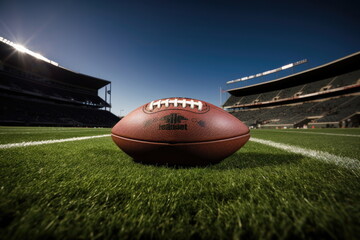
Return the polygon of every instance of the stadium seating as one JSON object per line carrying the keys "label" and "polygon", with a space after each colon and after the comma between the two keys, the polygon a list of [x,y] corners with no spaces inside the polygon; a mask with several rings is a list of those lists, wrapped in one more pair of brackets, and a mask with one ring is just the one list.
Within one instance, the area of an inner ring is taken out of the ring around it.
{"label": "stadium seating", "polygon": [[338,122],[343,120],[348,117],[357,112],[358,109],[360,109],[359,99],[360,99],[359,95],[356,96],[344,97],[343,98],[335,99],[331,101],[327,101],[323,103],[328,110],[328,114],[324,117],[318,120],[317,122]]}
{"label": "stadium seating", "polygon": [[265,125],[270,124],[276,124],[280,125],[285,124],[296,124],[307,118],[316,119],[317,122],[336,122],[340,121],[354,113],[359,109],[359,95],[357,96],[348,96],[308,102],[286,105],[282,105],[273,107],[259,108],[243,109],[232,112],[232,114],[244,122],[249,126],[259,124]]}
{"label": "stadium seating", "polygon": [[359,81],[360,71],[359,69],[358,71],[356,71],[346,74],[335,77],[330,83],[330,86],[331,84],[333,88],[336,88],[345,86],[355,84]]}
{"label": "stadium seating", "polygon": [[282,90],[276,90],[274,91],[266,92],[261,94],[258,99],[259,99],[260,102],[274,101],[275,99],[273,98],[278,97],[278,99],[279,99],[281,91]]}
{"label": "stadium seating", "polygon": [[299,85],[294,87],[286,88],[280,90],[276,90],[267,92],[238,97],[231,95],[227,101],[225,102],[224,106],[238,106],[245,105],[262,102],[273,101],[276,96],[276,100],[280,100],[295,97],[297,93],[300,97],[301,96],[312,93],[321,92],[327,90],[346,86],[354,84],[359,80],[360,70],[353,72],[326,79],[315,81],[311,83]]}
{"label": "stadium seating", "polygon": [[51,103],[48,101],[40,100],[36,100],[26,97],[17,97],[19,98],[1,96],[0,100],[2,103],[0,109],[0,124],[9,125],[36,125],[59,126],[100,127],[111,127],[119,121],[119,118],[114,115],[110,112],[87,107],[65,104]]}
{"label": "stadium seating", "polygon": [[97,105],[100,107],[107,106],[106,102],[96,95],[82,92],[78,89],[70,89],[60,85],[53,82],[44,82],[34,81],[16,76],[10,76],[4,73],[0,75],[2,80],[0,83],[0,87],[6,88],[18,92],[27,93],[27,94],[39,96],[51,98],[56,98],[59,100],[76,103],[88,105]]}

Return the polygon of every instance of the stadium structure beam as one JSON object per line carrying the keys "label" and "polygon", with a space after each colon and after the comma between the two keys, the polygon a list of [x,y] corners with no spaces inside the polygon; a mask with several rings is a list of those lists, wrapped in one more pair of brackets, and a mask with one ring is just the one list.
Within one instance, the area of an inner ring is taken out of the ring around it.
{"label": "stadium structure beam", "polygon": [[[105,102],[109,104],[110,107],[105,107],[105,110],[111,111],[111,92],[112,86],[110,81],[109,84],[108,83],[105,87]],[[109,85],[109,89],[108,87]]]}
{"label": "stadium structure beam", "polygon": [[111,112],[112,103],[111,102],[111,95],[112,85],[110,81],[110,89],[108,93],[109,93],[109,99],[110,97],[109,106],[110,104],[109,111]]}
{"label": "stadium structure beam", "polygon": [[[105,101],[107,104],[107,84],[105,87]],[[107,110],[107,108],[105,105],[105,110]]]}

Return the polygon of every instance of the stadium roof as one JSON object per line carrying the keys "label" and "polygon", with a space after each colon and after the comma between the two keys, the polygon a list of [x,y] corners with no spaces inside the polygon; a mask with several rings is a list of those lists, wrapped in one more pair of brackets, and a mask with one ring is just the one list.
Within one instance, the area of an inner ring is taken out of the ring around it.
{"label": "stadium roof", "polygon": [[47,78],[51,79],[68,84],[86,88],[94,89],[98,89],[107,85],[111,82],[109,81],[89,76],[71,71],[62,67],[56,66],[50,63],[41,60],[35,57],[20,51],[18,51],[13,47],[5,43],[0,41],[0,60],[3,64],[12,66],[19,69]]}
{"label": "stadium roof", "polygon": [[360,69],[360,51],[326,64],[298,73],[277,79],[265,82],[243,87],[226,90],[232,95],[237,96],[245,96],[261,92],[265,92],[272,91],[304,84],[312,82],[315,80],[320,80],[332,77],[354,71]]}

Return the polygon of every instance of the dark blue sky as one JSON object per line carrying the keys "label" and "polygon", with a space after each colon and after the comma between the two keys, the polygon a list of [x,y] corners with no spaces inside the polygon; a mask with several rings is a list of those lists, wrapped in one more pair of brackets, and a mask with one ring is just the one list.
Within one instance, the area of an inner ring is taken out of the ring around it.
{"label": "dark blue sky", "polygon": [[[74,71],[112,81],[113,112],[118,115],[125,114],[139,106],[154,99],[175,96],[182,96],[200,99],[219,105],[219,88],[234,88],[242,85],[238,84],[225,85],[227,81],[269,70],[305,58],[310,61],[299,69],[314,67],[353,53],[360,50],[359,4],[354,1],[243,1],[156,1],[139,1],[135,0],[123,1],[36,1],[0,0],[0,36],[22,45]],[[256,81],[248,81],[241,84],[251,84]],[[227,98],[227,94],[222,94],[223,101]]]}

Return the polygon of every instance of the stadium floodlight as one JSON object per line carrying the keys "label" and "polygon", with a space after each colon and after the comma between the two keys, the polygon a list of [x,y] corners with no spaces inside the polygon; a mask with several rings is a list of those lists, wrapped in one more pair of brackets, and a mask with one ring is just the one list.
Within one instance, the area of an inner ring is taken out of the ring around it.
{"label": "stadium floodlight", "polygon": [[59,66],[59,64],[55,62],[50,60],[38,53],[36,53],[28,49],[22,45],[14,43],[2,37],[0,37],[0,41],[5,43],[11,46],[15,49],[20,52],[25,53],[43,61],[44,61],[56,66]]}
{"label": "stadium floodlight", "polygon": [[294,67],[295,66],[302,64],[307,62],[307,59],[305,59],[292,63],[288,64],[278,68],[270,70],[260,73],[253,75],[248,76],[233,80],[227,82],[227,84],[233,83],[241,81],[243,81],[259,77],[271,74],[277,72]]}
{"label": "stadium floodlight", "polygon": [[283,70],[293,67],[295,65],[292,63],[290,64],[288,64],[281,67],[282,71]]}
{"label": "stadium floodlight", "polygon": [[24,53],[28,50],[23,46],[18,44],[14,44],[13,46],[17,51],[24,52]]}

